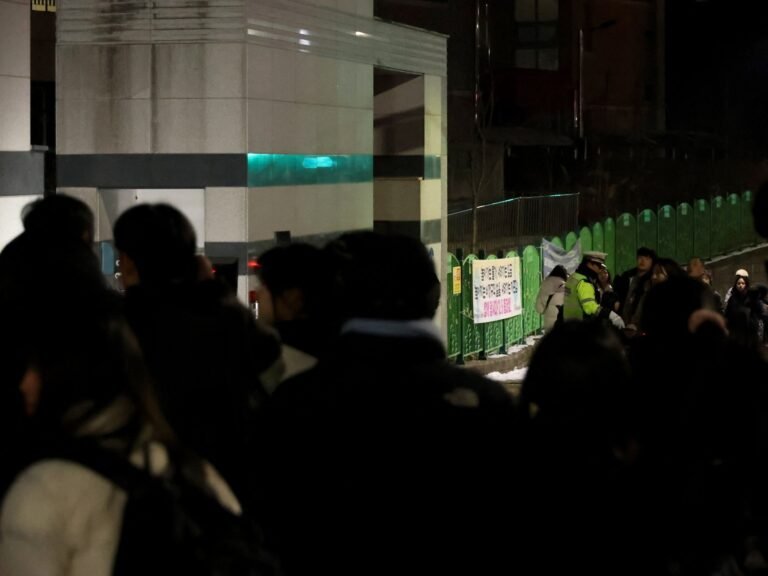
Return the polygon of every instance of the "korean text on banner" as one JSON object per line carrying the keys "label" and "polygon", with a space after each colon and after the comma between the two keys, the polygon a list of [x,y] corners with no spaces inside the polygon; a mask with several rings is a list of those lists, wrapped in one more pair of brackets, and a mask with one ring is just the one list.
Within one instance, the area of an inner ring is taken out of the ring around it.
{"label": "korean text on banner", "polygon": [[581,259],[581,245],[579,239],[571,249],[567,251],[546,240],[542,240],[542,272],[544,277],[549,275],[556,265],[563,265],[569,274],[574,272],[580,263]]}
{"label": "korean text on banner", "polygon": [[472,278],[474,323],[478,324],[505,319],[522,314],[521,266],[519,257],[512,258],[483,260],[474,260],[472,264]]}

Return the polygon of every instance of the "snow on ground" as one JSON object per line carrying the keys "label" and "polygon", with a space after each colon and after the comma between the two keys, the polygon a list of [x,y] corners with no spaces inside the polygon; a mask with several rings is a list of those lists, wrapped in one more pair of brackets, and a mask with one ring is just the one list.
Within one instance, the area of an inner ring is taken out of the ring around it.
{"label": "snow on ground", "polygon": [[525,377],[527,371],[527,367],[522,367],[509,372],[502,373],[500,372],[492,372],[486,375],[487,378],[497,381],[502,382],[521,382]]}

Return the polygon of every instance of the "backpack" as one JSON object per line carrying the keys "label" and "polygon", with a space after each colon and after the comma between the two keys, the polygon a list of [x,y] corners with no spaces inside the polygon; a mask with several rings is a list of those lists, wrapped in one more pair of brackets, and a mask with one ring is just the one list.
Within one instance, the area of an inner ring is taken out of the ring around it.
{"label": "backpack", "polygon": [[172,466],[174,472],[161,476],[154,476],[145,470],[134,467],[124,457],[93,445],[87,444],[69,447],[56,456],[73,461],[92,470],[124,490],[128,496],[124,511],[120,538],[113,568],[114,576],[162,575],[179,574],[186,576],[276,576],[280,574],[276,561],[264,550],[260,530],[245,518],[235,515],[221,505],[212,493],[201,487],[177,466]]}

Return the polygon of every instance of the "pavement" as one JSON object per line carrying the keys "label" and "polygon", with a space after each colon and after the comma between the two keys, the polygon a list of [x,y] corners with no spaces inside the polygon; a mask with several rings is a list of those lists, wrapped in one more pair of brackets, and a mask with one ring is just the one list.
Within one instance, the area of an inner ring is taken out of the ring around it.
{"label": "pavement", "polygon": [[493,354],[482,360],[469,360],[465,362],[464,367],[486,376],[491,375],[495,376],[499,373],[503,374],[513,372],[517,373],[507,378],[492,378],[497,380],[516,397],[519,393],[523,375],[519,369],[527,367],[537,344],[542,335],[528,336],[524,343],[510,347],[506,354]]}

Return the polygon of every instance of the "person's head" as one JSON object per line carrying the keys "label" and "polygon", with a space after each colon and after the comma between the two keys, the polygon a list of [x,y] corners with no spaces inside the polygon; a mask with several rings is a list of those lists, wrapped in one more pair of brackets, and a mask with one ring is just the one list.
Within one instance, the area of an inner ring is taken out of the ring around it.
{"label": "person's head", "polygon": [[742,293],[746,293],[749,287],[749,277],[747,276],[737,275],[735,279],[733,287],[737,292]]}
{"label": "person's head", "polygon": [[639,275],[648,272],[652,267],[657,257],[655,251],[647,247],[639,247],[636,252],[636,263]]}
{"label": "person's head", "polygon": [[125,288],[138,284],[153,285],[194,281],[198,274],[198,263],[195,256],[196,248],[196,236],[193,227],[187,218],[177,209],[167,204],[140,204],[124,212],[116,221],[114,227],[114,241],[119,254],[121,276]]}
{"label": "person's head", "polygon": [[667,258],[657,258],[651,269],[651,276],[650,278],[651,286],[654,286],[666,281],[671,277],[678,277],[685,276],[684,272],[674,260]]}
{"label": "person's head", "polygon": [[568,280],[568,273],[564,266],[560,265],[556,265],[552,270],[548,276],[561,278],[563,280]]}
{"label": "person's head", "polygon": [[603,252],[593,251],[588,251],[583,254],[580,267],[583,269],[585,268],[591,272],[592,272],[595,277],[598,277],[601,271],[607,269],[606,262],[607,254]]}
{"label": "person's head", "polygon": [[640,323],[641,329],[647,334],[654,337],[673,340],[677,337],[689,334],[689,319],[694,312],[712,305],[705,285],[701,282],[682,273],[673,272],[664,282],[656,283],[647,294],[644,301]]}
{"label": "person's head", "polygon": [[706,273],[706,269],[704,264],[700,257],[694,257],[689,260],[687,268],[688,275],[693,278],[702,279]]}
{"label": "person's head", "polygon": [[[173,436],[159,412],[138,344],[124,319],[107,309],[88,306],[77,311],[71,310],[53,315],[55,322],[26,339],[22,356],[26,367],[18,384],[25,412],[38,431],[41,440],[47,442],[84,434],[97,437],[104,435],[121,442],[123,447],[129,447],[145,422],[151,422],[157,435],[165,441],[173,441]],[[108,408],[115,411],[109,429],[102,428],[95,417]]]}
{"label": "person's head", "polygon": [[43,235],[53,240],[65,240],[78,239],[89,245],[94,241],[94,217],[89,207],[79,199],[62,194],[55,194],[33,201],[22,210],[22,222],[25,230],[31,233]]}
{"label": "person's head", "polygon": [[262,254],[258,259],[259,266],[257,270],[259,285],[257,289],[257,297],[259,304],[259,319],[269,324],[317,316],[327,302],[330,279],[329,268],[320,249],[308,244],[295,243],[273,248]]}
{"label": "person's head", "polygon": [[521,405],[530,417],[537,434],[542,434],[569,457],[579,458],[581,454],[590,453],[610,457],[614,448],[620,448],[627,439],[629,422],[631,373],[623,347],[615,331],[600,322],[566,322],[558,325],[541,340],[531,359],[521,391]]}
{"label": "person's head", "polygon": [[408,320],[432,318],[436,311],[440,297],[440,283],[436,274],[434,264],[425,246],[420,240],[402,235],[386,235],[369,230],[344,234],[327,245],[325,250],[331,266],[336,272],[334,298],[340,319],[361,318]]}

